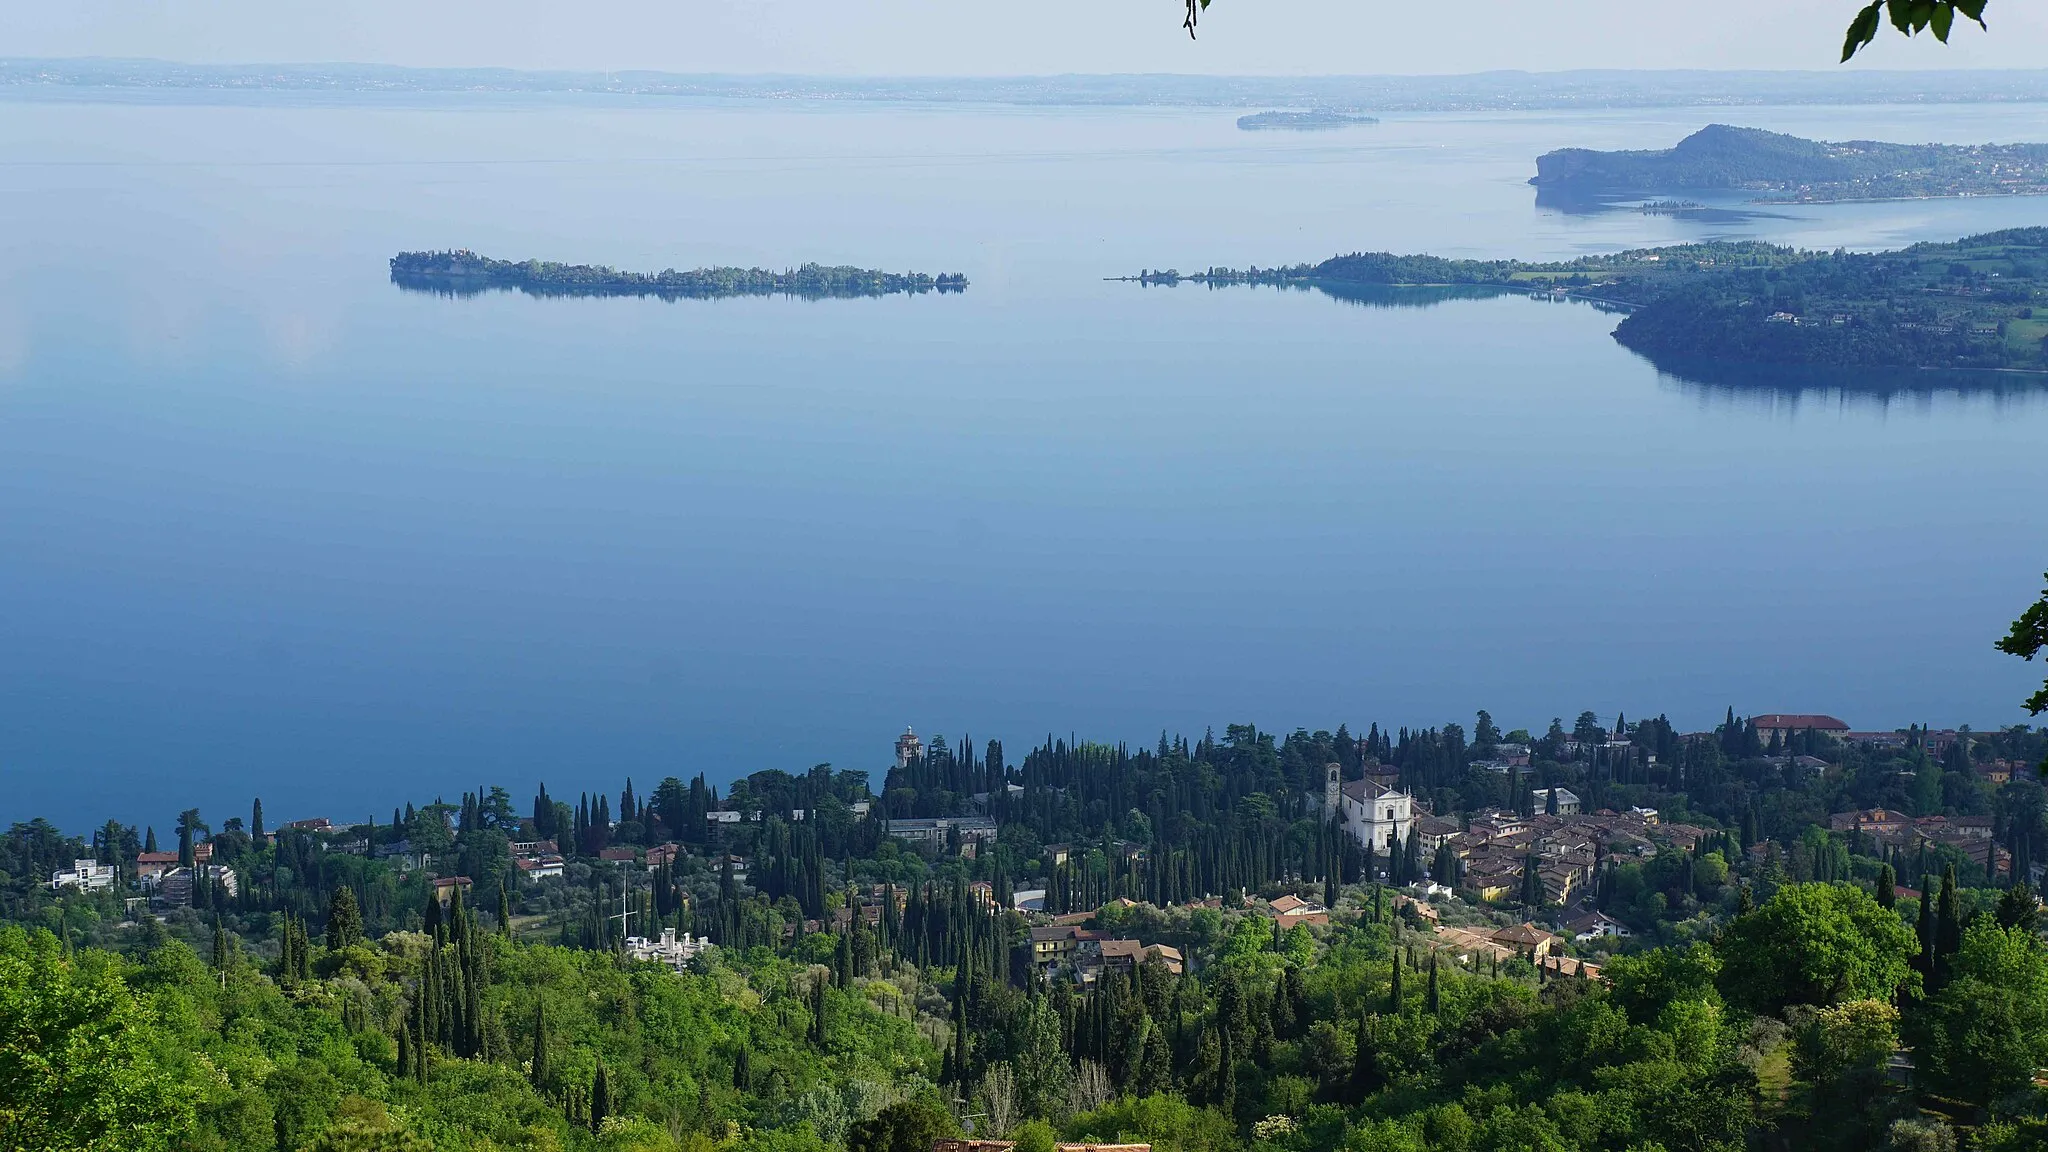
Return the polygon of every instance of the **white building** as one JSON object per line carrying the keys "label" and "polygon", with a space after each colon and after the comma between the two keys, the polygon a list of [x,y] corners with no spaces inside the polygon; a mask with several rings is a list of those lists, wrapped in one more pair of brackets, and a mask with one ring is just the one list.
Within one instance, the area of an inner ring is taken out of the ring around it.
{"label": "white building", "polygon": [[634,960],[660,962],[680,971],[691,959],[713,946],[707,937],[692,937],[686,934],[679,938],[674,928],[664,928],[658,941],[640,937],[628,937],[625,943],[627,955]]}
{"label": "white building", "polygon": [[1342,782],[1340,766],[1334,764],[1327,766],[1324,800],[1326,812],[1334,812],[1343,828],[1359,843],[1382,855],[1389,855],[1404,843],[1414,820],[1413,799],[1407,792],[1391,789],[1367,780]]}
{"label": "white building", "polygon": [[[1549,813],[1562,816],[1578,815],[1581,811],[1581,798],[1567,788],[1558,787],[1551,789],[1536,789],[1531,791],[1532,811],[1539,814]],[[1554,813],[1551,807],[1552,795],[1556,798]]]}
{"label": "white building", "polygon": [[71,887],[86,891],[95,891],[110,888],[114,882],[114,867],[89,859],[76,859],[71,869],[53,872],[49,887],[53,890]]}
{"label": "white building", "polygon": [[516,858],[513,863],[520,876],[536,882],[542,880],[564,876],[565,868],[563,859],[556,856],[524,856]]}

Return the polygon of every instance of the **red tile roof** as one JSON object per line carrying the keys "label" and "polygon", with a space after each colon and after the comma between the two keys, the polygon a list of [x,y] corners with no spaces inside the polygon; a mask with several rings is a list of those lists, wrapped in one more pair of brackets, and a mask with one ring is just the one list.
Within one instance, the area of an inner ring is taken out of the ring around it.
{"label": "red tile roof", "polygon": [[1850,729],[1846,723],[1830,716],[1819,714],[1779,714],[1773,713],[1752,717],[1749,722],[1753,728],[1802,730],[1807,729],[1835,732],[1846,732]]}

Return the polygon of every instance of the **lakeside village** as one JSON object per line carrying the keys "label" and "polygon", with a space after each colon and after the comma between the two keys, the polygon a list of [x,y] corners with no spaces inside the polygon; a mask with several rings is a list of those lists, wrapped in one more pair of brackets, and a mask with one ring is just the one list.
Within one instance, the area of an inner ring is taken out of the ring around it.
{"label": "lakeside village", "polygon": [[[1483,712],[1470,745],[1457,724],[1388,737],[1297,733],[1276,749],[1272,735],[1233,726],[1224,743],[1171,741],[1138,758],[1224,764],[1322,753],[1311,788],[1278,763],[1279,788],[1238,780],[1176,814],[1162,792],[1101,824],[1099,836],[1049,842],[1045,834],[1096,823],[1072,820],[1077,795],[1053,781],[1102,748],[1050,740],[1019,768],[1006,768],[996,741],[984,758],[903,732],[882,797],[870,793],[864,772],[756,773],[721,797],[703,781],[665,780],[652,798],[582,794],[573,808],[540,791],[531,816],[516,816],[500,787],[394,814],[389,825],[300,818],[265,832],[260,799],[249,823],[234,817],[212,832],[193,810],[179,816],[175,851],[112,821],[47,874],[47,897],[72,910],[35,918],[89,935],[118,901],[118,927],[160,918],[196,936],[209,918],[272,909],[306,920],[328,919],[327,876],[393,928],[418,920],[418,896],[495,911],[509,932],[684,969],[717,944],[787,948],[809,936],[900,935],[905,918],[929,913],[949,881],[984,915],[1011,911],[1013,968],[1084,986],[1155,960],[1175,975],[1244,916],[1269,921],[1275,942],[1344,917],[1392,918],[1435,954],[1473,969],[1590,977],[1633,940],[1660,945],[1703,937],[1715,919],[1789,881],[1854,878],[1892,905],[1953,874],[1965,890],[2042,883],[2036,838],[2048,831],[2033,767],[2043,736],[2022,726],[1986,736],[1959,730],[1856,731],[1830,715],[1769,713],[1738,721],[1714,731],[1676,735],[1663,720],[1604,728],[1585,713],[1572,731],[1498,733]],[[14,825],[12,855],[61,852],[62,837],[42,821]],[[1214,799],[1258,861],[1225,860]],[[1731,768],[1749,783],[1738,810],[1713,814]],[[1459,806],[1477,790],[1501,802]],[[1816,807],[1826,797],[1878,804]],[[1464,759],[1446,780],[1442,753]],[[1440,763],[1417,763],[1427,745]]]}

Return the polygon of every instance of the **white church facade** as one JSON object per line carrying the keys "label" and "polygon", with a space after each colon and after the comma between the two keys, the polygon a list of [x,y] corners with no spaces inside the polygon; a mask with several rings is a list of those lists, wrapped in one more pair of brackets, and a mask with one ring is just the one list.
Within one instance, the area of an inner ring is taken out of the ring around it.
{"label": "white church facade", "polygon": [[1415,816],[1413,797],[1407,792],[1388,788],[1368,780],[1342,781],[1340,766],[1327,765],[1324,795],[1325,812],[1335,812],[1343,828],[1359,843],[1381,856],[1389,856],[1404,843],[1412,827]]}

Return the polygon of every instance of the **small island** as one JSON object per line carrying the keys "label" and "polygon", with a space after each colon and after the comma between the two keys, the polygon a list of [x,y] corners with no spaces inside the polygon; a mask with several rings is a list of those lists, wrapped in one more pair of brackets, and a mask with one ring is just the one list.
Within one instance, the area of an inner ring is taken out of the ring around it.
{"label": "small island", "polygon": [[1906,145],[1869,141],[1830,142],[1809,140],[1759,129],[1713,124],[1662,150],[1606,151],[1572,148],[1548,152],[1537,159],[1537,173],[1529,183],[1549,192],[1583,196],[1667,193],[1682,190],[1724,190],[1756,192],[1755,203],[1821,203],[1842,201],[2048,194],[2048,144]]}
{"label": "small island", "polygon": [[1268,285],[1318,288],[1343,297],[1364,288],[1514,292],[1586,300],[1627,313],[1613,334],[1620,344],[1659,363],[1709,362],[1865,369],[1928,369],[2048,372],[2048,228],[2030,226],[1875,254],[1805,251],[1753,241],[1700,243],[1551,262],[1453,260],[1435,256],[1356,252],[1321,262],[1274,268],[1210,268],[1195,274],[1150,270],[1123,279],[1146,284]]}
{"label": "small island", "polygon": [[1293,111],[1267,111],[1243,116],[1237,119],[1236,125],[1239,129],[1248,131],[1271,130],[1314,131],[1378,124],[1378,119],[1370,116],[1324,109]]}
{"label": "small island", "polygon": [[718,267],[654,273],[623,272],[606,266],[575,265],[535,260],[505,262],[465,250],[401,253],[390,260],[390,279],[402,288],[448,295],[473,295],[492,290],[521,291],[534,296],[656,296],[667,300],[782,295],[813,299],[874,297],[898,294],[962,292],[968,283],[963,274],[894,273],[856,267],[809,264],[780,272],[756,268]]}

